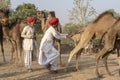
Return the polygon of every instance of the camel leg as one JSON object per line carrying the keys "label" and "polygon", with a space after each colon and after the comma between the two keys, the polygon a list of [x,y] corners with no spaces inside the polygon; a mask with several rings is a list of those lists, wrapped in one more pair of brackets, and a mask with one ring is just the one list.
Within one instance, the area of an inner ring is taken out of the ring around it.
{"label": "camel leg", "polygon": [[[78,52],[82,50],[79,50],[73,49],[70,54],[69,57],[68,62],[66,68],[66,72],[68,67],[68,66],[73,56],[78,53]],[[76,64],[77,62],[76,66],[78,66],[78,62],[80,55],[77,56],[77,54],[76,56],[77,60],[76,58]],[[75,68],[78,70],[78,67]],[[79,54],[81,54],[80,52]]]}
{"label": "camel leg", "polygon": [[12,45],[11,50],[11,60],[13,63],[14,59],[13,61],[14,56],[13,58],[14,54],[13,56],[14,51],[14,47]]}
{"label": "camel leg", "polygon": [[11,61],[14,62],[14,58],[13,60],[14,56],[14,54],[13,56],[15,49],[14,51],[14,46],[11,39],[9,39],[10,42],[12,47],[11,48]]}
{"label": "camel leg", "polygon": [[[96,73],[98,77],[100,77],[98,69],[98,66],[99,60],[101,56],[106,58],[103,59],[103,60],[106,67],[107,68],[108,67],[107,64],[107,59],[106,55],[111,52],[114,48],[114,43],[115,45],[116,36],[114,32],[114,36],[109,35],[109,33],[107,33],[105,37],[105,45],[103,49],[97,54],[96,59]],[[109,73],[109,69],[107,72]],[[106,68],[106,70],[107,70],[107,69]]]}
{"label": "camel leg", "polygon": [[22,49],[22,45],[19,43],[17,44],[18,48],[17,46],[18,55],[19,63],[22,63],[22,53],[21,55]]}
{"label": "camel leg", "polygon": [[80,58],[81,52],[79,51],[76,55],[76,70],[78,71],[79,70],[78,66]]}
{"label": "camel leg", "polygon": [[117,47],[117,57],[120,57],[119,49]]}
{"label": "camel leg", "polygon": [[66,67],[65,71],[67,71],[68,66],[71,60],[74,55],[74,53],[70,53],[70,54]]}
{"label": "camel leg", "polygon": [[81,53],[83,50],[83,48],[80,52],[79,50],[78,53],[76,55],[76,70],[78,71],[79,70],[78,66],[81,54]]}
{"label": "camel leg", "polygon": [[120,57],[118,57],[118,58],[119,70],[118,69],[119,73],[119,77],[120,75]]}
{"label": "camel leg", "polygon": [[[84,31],[81,36],[81,38],[78,44],[70,53],[68,61],[66,68],[66,72],[68,67],[68,66],[73,56],[83,49],[89,42],[94,35],[94,32],[86,31]],[[81,53],[80,52],[80,54],[81,54]],[[78,57],[78,59],[79,59],[79,58]]]}
{"label": "camel leg", "polygon": [[101,55],[102,56],[106,53],[108,49],[107,49],[104,47],[96,56],[96,75],[99,77],[101,77],[98,70],[98,66]]}
{"label": "camel leg", "polygon": [[14,45],[15,49],[15,64],[18,64],[18,49],[16,41],[15,43],[15,47]]}
{"label": "camel leg", "polygon": [[0,41],[2,54],[3,56],[3,62],[7,62],[6,61],[4,53],[3,45],[3,41]]}
{"label": "camel leg", "polygon": [[59,59],[60,65],[62,65],[61,54],[61,41],[57,41],[58,49],[58,50],[60,54]]}
{"label": "camel leg", "polygon": [[98,66],[100,58],[100,55],[97,55],[96,58],[96,74],[99,78],[100,76],[98,69]]}
{"label": "camel leg", "polygon": [[11,41],[13,42],[13,46],[14,50],[13,57],[15,65],[18,63],[18,54],[17,49],[17,45],[15,41]]}
{"label": "camel leg", "polygon": [[[118,64],[120,67],[120,49],[118,48],[116,49],[117,53],[117,58]],[[119,69],[119,71],[120,71],[120,70]],[[120,73],[119,74],[120,76]]]}
{"label": "camel leg", "polygon": [[109,54],[109,53],[105,55],[102,59],[105,66],[106,70],[109,75],[111,75],[111,74],[108,68],[107,61]]}

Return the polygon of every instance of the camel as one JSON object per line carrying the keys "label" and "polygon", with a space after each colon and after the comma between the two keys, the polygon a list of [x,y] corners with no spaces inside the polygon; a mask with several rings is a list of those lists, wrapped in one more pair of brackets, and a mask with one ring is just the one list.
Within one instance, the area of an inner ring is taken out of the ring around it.
{"label": "camel", "polygon": [[[41,20],[41,27],[44,34],[49,27],[50,26],[49,23],[48,23],[50,19],[46,19],[45,13],[42,11],[38,11],[37,13],[37,17],[38,15],[40,22]],[[58,50],[60,53],[59,59],[60,63],[60,65],[62,65],[61,54],[61,41],[56,39],[54,40],[56,41],[58,46]],[[60,22],[56,30],[60,32],[61,34],[61,27]],[[54,16],[55,18],[55,14],[54,12]]]}
{"label": "camel", "polygon": [[2,15],[0,15],[2,19],[2,30],[5,37],[10,40],[10,41],[12,45],[12,54],[11,58],[15,64],[19,62],[22,62],[21,55],[22,48],[22,44],[20,34],[20,26],[19,28],[20,24],[20,20],[19,19],[15,19],[17,20],[11,24],[9,24],[9,10],[2,10],[1,8],[0,13]]}
{"label": "camel", "polygon": [[[4,28],[2,27],[4,22],[5,23],[4,25],[7,25],[8,20],[5,18],[5,16],[9,15],[6,13],[4,14],[4,10],[0,9],[0,16],[1,18],[4,17],[4,20],[3,21],[2,20],[0,21],[0,45],[1,45],[2,56],[3,56],[3,62],[6,62],[5,55],[4,55],[4,47],[3,47],[3,34],[5,33],[3,31]],[[6,22],[6,23],[5,22]]]}
{"label": "camel", "polygon": [[75,46],[77,46],[78,42],[79,42],[81,37],[81,33],[77,33],[79,32],[75,33],[77,32],[69,34],[69,38],[73,41]]}
{"label": "camel", "polygon": [[68,66],[73,56],[76,54],[76,68],[78,71],[78,64],[80,57],[82,51],[85,47],[90,41],[90,40],[94,38],[98,39],[102,39],[105,34],[108,30],[110,27],[111,29],[111,27],[117,20],[114,16],[112,12],[108,11],[103,12],[105,13],[100,14],[96,20],[88,25],[84,30],[82,34],[81,33],[81,38],[79,43],[78,44],[70,53],[68,61],[66,68],[66,72],[68,67]]}
{"label": "camel", "polygon": [[111,75],[110,71],[109,71],[107,63],[107,59],[110,54],[113,50],[117,49],[118,53],[118,59],[120,57],[119,53],[120,45],[120,19],[118,19],[114,24],[108,31],[105,36],[105,37],[104,41],[105,39],[105,44],[103,49],[96,55],[96,72],[97,76],[101,77],[100,76],[98,69],[98,66],[100,58],[101,56],[102,58],[102,59],[108,74]]}
{"label": "camel", "polygon": [[4,54],[3,41],[3,36],[2,25],[0,21],[0,42],[2,54],[3,58],[3,62],[7,62],[6,61]]}
{"label": "camel", "polygon": [[[78,32],[71,33],[69,34],[69,38],[73,41],[75,46],[77,46],[78,42],[80,41],[81,35],[84,29],[84,28]],[[90,54],[92,52],[92,48],[93,46],[90,41],[88,44],[84,49],[83,54],[86,53],[86,54]]]}

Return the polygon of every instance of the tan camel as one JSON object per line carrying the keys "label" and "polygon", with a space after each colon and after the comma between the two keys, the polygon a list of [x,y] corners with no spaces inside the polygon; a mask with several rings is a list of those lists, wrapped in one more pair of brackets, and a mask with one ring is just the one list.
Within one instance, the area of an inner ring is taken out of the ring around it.
{"label": "tan camel", "polygon": [[85,47],[90,41],[93,37],[96,37],[97,39],[101,39],[103,36],[107,31],[117,20],[113,15],[111,12],[107,11],[103,13],[102,13],[96,20],[88,25],[84,30],[81,36],[80,42],[78,44],[70,53],[67,66],[66,68],[67,70],[68,65],[70,62],[73,56],[76,54],[76,68],[78,71],[78,64],[80,57],[82,51]]}
{"label": "tan camel", "polygon": [[[78,32],[72,33],[69,34],[69,38],[73,41],[75,46],[77,46],[78,42],[79,43],[81,37],[82,31],[83,33],[84,28]],[[89,55],[92,51],[93,45],[91,43],[90,41],[84,49],[83,54],[85,54],[85,53]]]}
{"label": "tan camel", "polygon": [[80,41],[81,35],[80,33],[75,33],[77,32],[69,34],[69,38],[73,41],[75,46],[77,46],[78,42]]}
{"label": "tan camel", "polygon": [[22,61],[21,57],[22,45],[20,34],[20,29],[19,24],[20,26],[20,22],[17,18],[16,21],[14,23],[10,24],[9,23],[9,10],[0,10],[0,14],[3,14],[1,15],[2,19],[2,29],[4,36],[8,38],[10,41],[12,45],[12,54],[11,59],[13,59],[14,63],[18,63],[18,61],[21,62]]}
{"label": "tan camel", "polygon": [[100,58],[101,56],[102,58],[102,59],[108,74],[111,75],[109,70],[108,67],[107,63],[107,59],[109,55],[113,50],[117,49],[118,53],[118,57],[120,57],[119,53],[120,45],[120,19],[118,20],[117,20],[115,24],[109,29],[105,36],[105,40],[104,38],[105,42],[105,44],[103,49],[97,54],[96,59],[96,72],[97,76],[101,77],[100,76],[98,69],[98,66]]}
{"label": "tan camel", "polygon": [[[43,33],[45,33],[47,29],[48,29],[50,25],[49,24],[49,20],[51,19],[46,19],[45,13],[42,11],[38,11],[37,13],[37,17],[38,15],[40,22],[41,20],[41,26]],[[60,60],[60,65],[62,65],[61,54],[61,41],[56,39],[54,40],[56,41],[58,46],[58,50],[60,53],[59,62]],[[61,27],[60,22],[56,30],[60,32],[61,32]],[[51,17],[55,17],[55,13],[53,12],[50,14],[54,16]]]}

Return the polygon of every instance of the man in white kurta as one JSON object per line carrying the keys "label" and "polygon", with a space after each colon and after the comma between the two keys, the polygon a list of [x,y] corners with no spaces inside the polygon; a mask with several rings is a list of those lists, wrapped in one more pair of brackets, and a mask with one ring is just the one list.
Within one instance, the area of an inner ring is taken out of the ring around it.
{"label": "man in white kurta", "polygon": [[35,36],[35,34],[34,36],[35,32],[34,26],[35,18],[33,17],[29,17],[28,20],[28,24],[30,25],[25,26],[21,34],[21,38],[22,36],[24,38],[23,42],[24,56],[24,60],[25,66],[28,70],[30,72],[31,71],[32,59],[32,53],[34,50],[34,46],[35,38],[34,40]]}
{"label": "man in white kurta", "polygon": [[39,56],[39,60],[38,61],[40,65],[49,65],[50,63],[51,67],[51,70],[56,71],[57,69],[57,57],[59,56],[59,52],[54,48],[53,43],[54,37],[61,40],[62,39],[66,38],[67,34],[63,34],[59,33],[56,29],[55,31],[55,27],[54,24],[58,23],[58,21],[55,21],[59,19],[58,18],[55,18],[55,19],[54,18],[52,22],[54,23],[52,24],[53,26],[50,26],[45,33],[41,41],[40,48]]}

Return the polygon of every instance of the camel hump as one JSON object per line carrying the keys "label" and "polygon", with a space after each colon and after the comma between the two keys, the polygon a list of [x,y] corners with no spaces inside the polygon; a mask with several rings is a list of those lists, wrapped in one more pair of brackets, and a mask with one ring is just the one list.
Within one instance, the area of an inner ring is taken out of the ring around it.
{"label": "camel hump", "polygon": [[92,23],[95,23],[99,21],[99,18],[100,20],[103,16],[111,14],[109,15],[112,15],[114,17],[113,13],[109,11],[106,11],[102,13],[96,18],[98,19],[94,19],[96,20]]}

